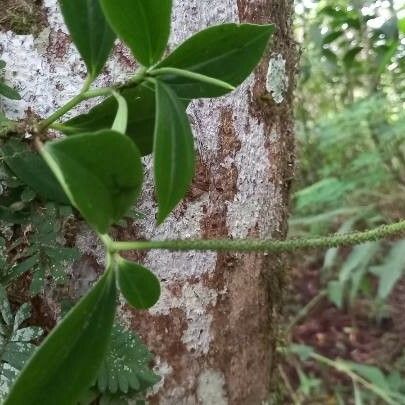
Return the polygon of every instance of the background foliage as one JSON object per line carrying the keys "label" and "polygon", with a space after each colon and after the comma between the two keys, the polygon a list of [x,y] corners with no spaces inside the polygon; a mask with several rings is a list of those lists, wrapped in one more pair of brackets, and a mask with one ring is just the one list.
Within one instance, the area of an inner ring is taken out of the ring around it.
{"label": "background foliage", "polygon": [[[324,1],[297,1],[296,31],[303,44],[303,53],[296,108],[299,162],[290,231],[291,236],[300,236],[360,230],[404,218],[405,212],[402,202],[405,188],[405,70],[404,7],[402,2],[354,0]],[[335,248],[294,258],[288,308],[287,341],[294,343],[289,348],[287,364],[279,367],[289,401],[302,404],[334,403],[405,403],[405,356],[404,279],[405,264],[403,239],[369,243],[353,248]]]}

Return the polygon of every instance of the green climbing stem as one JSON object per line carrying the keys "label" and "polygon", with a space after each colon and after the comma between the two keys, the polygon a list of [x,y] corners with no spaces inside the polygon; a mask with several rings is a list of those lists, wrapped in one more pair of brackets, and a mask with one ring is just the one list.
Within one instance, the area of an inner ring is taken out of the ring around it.
{"label": "green climbing stem", "polygon": [[94,78],[87,77],[80,92],[46,119],[38,123],[38,131],[43,131],[52,126],[54,129],[63,128],[63,126],[60,126],[55,122],[81,103],[86,100],[98,97],[105,97],[111,95],[113,91],[115,91],[129,87],[135,87],[143,82],[145,78],[146,72],[145,68],[140,68],[131,79],[127,83],[120,85],[115,85],[111,87],[98,88],[91,90],[89,89]]}
{"label": "green climbing stem", "polygon": [[352,246],[362,244],[371,241],[375,241],[391,237],[398,236],[405,233],[405,220],[399,222],[387,225],[383,225],[366,231],[343,234],[338,234],[322,237],[303,238],[291,239],[281,241],[275,240],[179,240],[149,241],[121,242],[113,242],[110,247],[116,251],[143,250],[153,250],[158,249],[162,250],[183,251],[195,250],[198,251],[218,251],[241,252],[258,252],[277,253],[320,248],[327,248],[343,246]]}

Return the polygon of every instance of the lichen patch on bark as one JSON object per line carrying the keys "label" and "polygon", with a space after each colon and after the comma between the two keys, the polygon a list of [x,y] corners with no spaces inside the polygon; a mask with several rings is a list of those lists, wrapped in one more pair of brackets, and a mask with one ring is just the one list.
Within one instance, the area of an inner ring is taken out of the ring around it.
{"label": "lichen patch on bark", "polygon": [[225,392],[224,388],[225,382],[224,378],[222,374],[216,371],[212,370],[205,370],[198,376],[197,398],[201,405],[227,405],[228,403]]}
{"label": "lichen patch on bark", "polygon": [[286,62],[281,54],[278,54],[271,58],[269,64],[266,83],[266,89],[272,96],[275,102],[278,104],[282,103],[284,100],[284,95],[288,88],[288,77],[286,73]]}

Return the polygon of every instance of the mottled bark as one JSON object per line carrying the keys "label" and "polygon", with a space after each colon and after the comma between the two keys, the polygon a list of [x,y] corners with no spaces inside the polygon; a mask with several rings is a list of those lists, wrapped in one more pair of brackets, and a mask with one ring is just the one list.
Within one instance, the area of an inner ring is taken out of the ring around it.
{"label": "mottled bark", "polygon": [[[163,226],[155,227],[156,205],[153,198],[152,180],[149,173],[139,210],[146,214],[146,219],[117,234],[122,238],[187,238],[243,237],[285,238],[288,209],[289,189],[293,168],[293,129],[291,108],[296,60],[295,46],[291,33],[292,0],[175,0],[171,48],[196,31],[213,24],[231,21],[235,22],[274,23],[277,27],[275,38],[261,65],[248,81],[230,96],[216,100],[194,102],[189,109],[199,156],[198,171],[193,185],[186,199]],[[132,257],[142,261],[157,273],[163,282],[163,296],[159,304],[148,313],[134,312],[123,305],[119,314],[126,325],[138,331],[156,354],[157,367],[163,378],[151,399],[151,403],[176,405],[187,404],[219,405],[224,404],[259,405],[268,399],[277,324],[275,316],[280,298],[282,271],[282,258],[254,254],[174,253],[154,251]],[[44,115],[70,97],[80,86],[85,70],[69,40],[56,8],[56,0],[44,0],[49,26],[36,38],[0,32],[0,44],[4,60],[10,61],[18,76],[7,78],[20,88],[24,101],[20,104],[8,103],[9,116],[22,116],[30,105],[37,114]],[[79,295],[95,277],[103,260],[98,242],[90,232],[84,229],[77,237],[77,244],[86,256],[73,270],[76,291]],[[119,46],[100,82],[107,82],[127,75],[134,65],[125,49]]]}

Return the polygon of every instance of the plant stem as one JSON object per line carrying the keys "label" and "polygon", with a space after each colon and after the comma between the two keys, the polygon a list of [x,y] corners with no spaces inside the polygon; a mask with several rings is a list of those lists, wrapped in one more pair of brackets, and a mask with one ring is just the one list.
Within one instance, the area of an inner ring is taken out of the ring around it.
{"label": "plant stem", "polygon": [[114,87],[107,87],[105,88],[95,89],[87,91],[82,95],[82,99],[85,100],[98,97],[109,96],[116,90]]}
{"label": "plant stem", "polygon": [[352,381],[357,383],[361,385],[391,405],[395,405],[397,404],[387,393],[387,392],[381,389],[377,386],[371,383],[354,372],[342,361],[337,360],[332,360],[317,353],[311,353],[310,357],[317,361],[326,365],[340,372],[345,374],[352,379]]}
{"label": "plant stem", "polygon": [[107,252],[114,253],[113,245],[114,243],[110,236],[106,234],[102,235],[100,233],[99,237],[103,243],[105,247]]}
{"label": "plant stem", "polygon": [[264,252],[271,253],[292,252],[298,250],[304,250],[320,248],[327,248],[343,246],[352,246],[383,239],[393,236],[397,236],[405,233],[405,220],[393,224],[385,225],[372,229],[361,232],[356,232],[344,234],[336,234],[324,237],[300,238],[281,241],[275,240],[177,240],[151,241],[113,242],[113,248],[117,251],[140,250],[150,250],[159,249],[177,251],[187,251],[191,250],[202,251],[222,251],[245,252]]}
{"label": "plant stem", "polygon": [[278,366],[279,372],[279,373],[284,383],[285,387],[290,395],[291,398],[294,404],[295,405],[301,405],[301,402],[296,394],[293,389],[286,373],[281,365]]}
{"label": "plant stem", "polygon": [[228,83],[221,80],[197,73],[181,69],[173,68],[167,67],[169,68],[160,68],[152,70],[148,74],[152,76],[169,75],[175,75],[183,77],[213,85],[231,91],[235,90],[235,87]]}
{"label": "plant stem", "polygon": [[38,128],[41,132],[47,128],[54,122],[71,110],[73,108],[79,104],[84,100],[83,95],[89,90],[92,80],[92,79],[89,75],[85,81],[83,85],[82,89],[79,94],[74,97],[63,106],[56,111],[47,118],[39,123]]}
{"label": "plant stem", "polygon": [[[42,131],[52,126],[57,130],[59,124],[54,124],[56,121],[72,109],[82,102],[89,99],[97,97],[103,97],[111,95],[115,91],[122,89],[136,87],[144,81],[147,72],[145,68],[140,68],[128,82],[122,85],[115,85],[115,86],[89,90],[93,79],[89,76],[87,77],[79,94],[74,97],[45,120],[41,121],[38,126],[38,130]],[[64,128],[61,125],[59,128]]]}
{"label": "plant stem", "polygon": [[290,335],[292,329],[304,318],[318,305],[327,294],[327,290],[321,290],[305,307],[301,309],[297,315],[291,322],[286,329],[287,336],[288,335]]}

